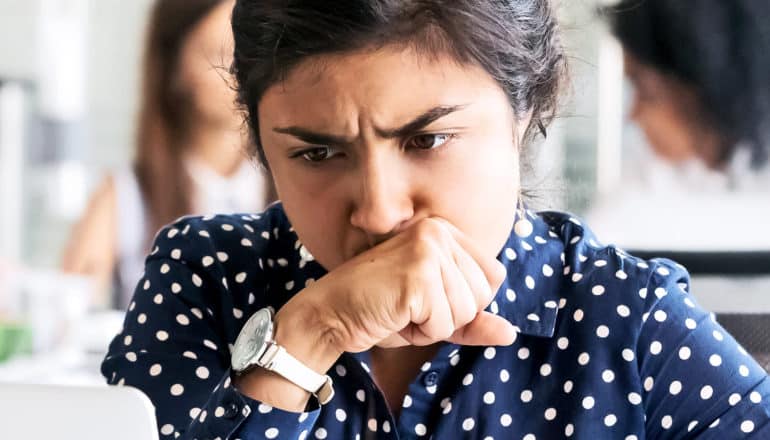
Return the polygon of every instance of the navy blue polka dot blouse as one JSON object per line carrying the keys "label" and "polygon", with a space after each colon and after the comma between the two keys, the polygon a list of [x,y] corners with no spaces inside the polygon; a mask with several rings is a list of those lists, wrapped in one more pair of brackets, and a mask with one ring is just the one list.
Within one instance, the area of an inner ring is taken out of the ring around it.
{"label": "navy blue polka dot blouse", "polygon": [[509,319],[520,331],[514,344],[507,347],[471,347],[445,343],[432,361],[425,363],[410,385],[396,421],[368,371],[368,353],[344,353],[329,371],[337,394],[324,407],[311,406],[303,413],[286,412],[240,394],[231,381],[230,350],[241,328],[252,313],[268,305],[279,309],[290,297],[325,273],[297,238],[279,203],[262,214],[185,218],[160,231],[127,313],[123,329],[111,344],[101,369],[110,384],[133,386],[147,394],[155,406],[161,438],[234,439],[550,439],[571,437],[592,439],[697,438],[731,439],[747,437],[770,438],[770,384],[764,371],[689,293],[689,276],[682,267],[666,259],[642,261],[613,246],[600,246],[588,228],[569,215],[555,212],[527,213],[535,229],[525,237],[513,232],[498,258],[508,267],[508,276],[488,310]]}

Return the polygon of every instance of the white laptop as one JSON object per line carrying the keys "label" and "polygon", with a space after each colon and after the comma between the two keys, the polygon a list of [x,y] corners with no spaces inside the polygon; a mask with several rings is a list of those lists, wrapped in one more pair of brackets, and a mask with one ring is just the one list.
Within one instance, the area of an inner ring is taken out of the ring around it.
{"label": "white laptop", "polygon": [[138,390],[130,387],[41,385],[7,384],[0,383],[0,439],[13,439],[110,440],[157,440],[158,436],[153,406],[148,398]]}

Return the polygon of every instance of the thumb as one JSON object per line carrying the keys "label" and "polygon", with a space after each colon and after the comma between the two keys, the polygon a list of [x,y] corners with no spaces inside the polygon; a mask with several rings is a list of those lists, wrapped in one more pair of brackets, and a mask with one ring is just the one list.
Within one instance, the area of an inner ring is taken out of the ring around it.
{"label": "thumb", "polygon": [[485,345],[508,346],[514,343],[518,334],[518,330],[508,321],[504,317],[483,311],[476,315],[475,319],[463,327],[456,330],[448,340],[451,342],[462,345],[474,345],[476,346]]}

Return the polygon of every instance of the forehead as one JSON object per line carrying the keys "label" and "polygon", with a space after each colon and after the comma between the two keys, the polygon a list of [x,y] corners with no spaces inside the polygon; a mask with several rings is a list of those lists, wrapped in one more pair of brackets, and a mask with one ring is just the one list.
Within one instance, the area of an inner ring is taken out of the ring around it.
{"label": "forehead", "polygon": [[309,117],[319,120],[322,125],[325,118],[337,116],[353,110],[358,113],[363,113],[385,124],[425,108],[440,105],[468,104],[491,95],[504,96],[503,91],[494,79],[481,67],[460,63],[449,55],[435,54],[428,56],[413,49],[391,46],[387,46],[381,49],[323,56],[308,60],[300,64],[289,73],[284,80],[268,88],[259,104],[260,112],[277,111],[269,118],[276,119],[278,124]]}

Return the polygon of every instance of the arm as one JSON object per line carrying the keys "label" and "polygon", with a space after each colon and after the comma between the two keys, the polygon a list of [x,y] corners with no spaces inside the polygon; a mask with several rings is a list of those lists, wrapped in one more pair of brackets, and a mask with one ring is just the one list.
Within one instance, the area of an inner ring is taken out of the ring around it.
{"label": "arm", "polygon": [[[228,345],[234,342],[234,333],[225,329],[237,323],[232,319],[235,306],[232,293],[222,280],[236,283],[220,261],[206,266],[200,262],[204,257],[215,253],[210,240],[197,234],[205,228],[205,222],[192,219],[161,230],[156,239],[157,252],[147,259],[144,277],[140,280],[125,319],[124,328],[111,343],[108,354],[102,366],[102,372],[109,384],[134,386],[147,394],[154,404],[161,438],[216,438],[227,438],[237,431],[263,434],[270,429],[276,429],[281,435],[296,438],[305,429],[309,429],[319,414],[318,410],[304,414],[303,422],[299,423],[300,412],[285,411],[241,393],[233,384]],[[255,266],[249,276],[257,299],[253,307],[257,309],[267,305],[263,293],[266,284],[261,270]],[[256,397],[267,397],[294,386],[286,382],[277,381],[275,387],[253,390],[250,394]],[[233,259],[250,258],[243,255],[230,254]],[[185,235],[180,232],[188,225],[193,225]]]}
{"label": "arm", "polygon": [[698,306],[685,283],[690,283],[685,271],[672,264],[662,261],[663,275],[656,270],[647,287],[651,297],[657,298],[656,291],[662,296],[652,303],[648,317],[641,329],[637,350],[647,422],[646,430],[649,436],[655,438],[768,438],[770,434],[770,382],[766,373],[712,317]]}
{"label": "arm", "polygon": [[64,272],[92,277],[96,282],[95,297],[91,300],[95,305],[104,306],[109,305],[109,283],[114,269],[116,249],[115,237],[116,219],[115,191],[112,177],[106,177],[92,196],[84,214],[74,227],[63,254],[61,262],[61,268]]}

